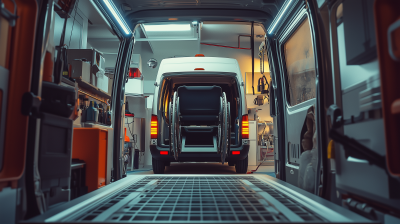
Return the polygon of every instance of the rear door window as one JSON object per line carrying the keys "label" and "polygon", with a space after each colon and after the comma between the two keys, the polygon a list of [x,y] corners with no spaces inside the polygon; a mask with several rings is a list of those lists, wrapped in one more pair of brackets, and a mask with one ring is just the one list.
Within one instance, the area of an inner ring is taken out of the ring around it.
{"label": "rear door window", "polygon": [[284,45],[284,49],[287,73],[288,87],[288,101],[290,106],[294,106],[308,100],[315,98],[316,94],[315,81],[315,65],[313,48],[312,43],[310,27],[308,18],[306,17],[305,19],[294,32]]}

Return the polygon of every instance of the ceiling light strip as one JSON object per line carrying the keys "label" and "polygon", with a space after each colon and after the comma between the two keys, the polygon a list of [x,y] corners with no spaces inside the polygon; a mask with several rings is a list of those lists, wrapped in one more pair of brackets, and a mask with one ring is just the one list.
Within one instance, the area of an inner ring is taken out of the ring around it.
{"label": "ceiling light strip", "polygon": [[174,24],[156,25],[149,25],[143,24],[144,27],[147,32],[162,31],[190,31],[191,29],[191,28],[190,24]]}
{"label": "ceiling light strip", "polygon": [[293,0],[289,0],[285,1],[287,2],[284,7],[282,11],[282,7],[281,9],[278,13],[278,15],[279,15],[277,19],[275,19],[269,28],[268,31],[269,34],[273,34],[272,33],[276,26],[279,22],[283,14],[285,14],[285,13],[288,8],[288,7],[292,1]]}
{"label": "ceiling light strip", "polygon": [[117,9],[114,4],[111,0],[103,0],[103,1],[111,13],[122,29],[126,35],[128,35],[132,33],[132,32],[126,22],[123,18],[119,11]]}

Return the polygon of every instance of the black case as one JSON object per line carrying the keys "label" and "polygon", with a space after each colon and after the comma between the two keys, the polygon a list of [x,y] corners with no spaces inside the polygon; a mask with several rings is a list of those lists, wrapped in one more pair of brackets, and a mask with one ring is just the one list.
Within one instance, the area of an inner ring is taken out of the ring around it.
{"label": "black case", "polygon": [[65,117],[69,117],[72,113],[74,109],[76,100],[76,93],[74,88],[72,87],[61,86],[53,83],[47,82],[42,82],[42,100],[40,109],[42,112],[49,113],[60,116]]}

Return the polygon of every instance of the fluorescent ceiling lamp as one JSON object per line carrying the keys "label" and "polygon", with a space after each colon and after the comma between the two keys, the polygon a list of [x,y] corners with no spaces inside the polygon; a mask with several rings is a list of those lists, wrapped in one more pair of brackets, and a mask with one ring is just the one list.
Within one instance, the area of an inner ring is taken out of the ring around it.
{"label": "fluorescent ceiling lamp", "polygon": [[287,4],[286,4],[284,9],[283,10],[279,15],[278,19],[276,20],[275,21],[273,25],[272,26],[271,31],[270,29],[269,34],[271,34],[278,23],[282,16],[285,12],[290,4],[292,0],[289,0]]}
{"label": "fluorescent ceiling lamp", "polygon": [[130,29],[123,18],[122,17],[122,16],[116,8],[113,2],[109,0],[103,0],[106,5],[118,23],[123,30],[127,35],[131,33],[131,31]]}
{"label": "fluorescent ceiling lamp", "polygon": [[177,24],[159,25],[145,25],[145,24],[143,25],[147,33],[147,31],[151,31],[149,32],[153,31],[187,31],[191,30],[191,28],[190,24]]}

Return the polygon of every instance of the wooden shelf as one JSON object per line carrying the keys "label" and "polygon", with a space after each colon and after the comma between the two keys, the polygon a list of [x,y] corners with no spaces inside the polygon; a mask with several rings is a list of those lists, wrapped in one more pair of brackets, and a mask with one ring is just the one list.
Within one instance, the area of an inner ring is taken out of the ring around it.
{"label": "wooden shelf", "polygon": [[86,127],[93,128],[93,127],[98,128],[104,128],[111,129],[111,125],[108,125],[96,122],[97,123],[89,122],[82,122],[82,127]]}
{"label": "wooden shelf", "polygon": [[64,83],[70,86],[75,87],[75,82],[72,81],[64,77],[62,77],[62,81],[61,79],[62,83]]}
{"label": "wooden shelf", "polygon": [[98,94],[98,95],[107,99],[111,99],[111,95],[97,87],[79,78],[75,78],[75,79],[78,84],[78,86],[82,87],[88,90],[93,92],[94,93]]}

